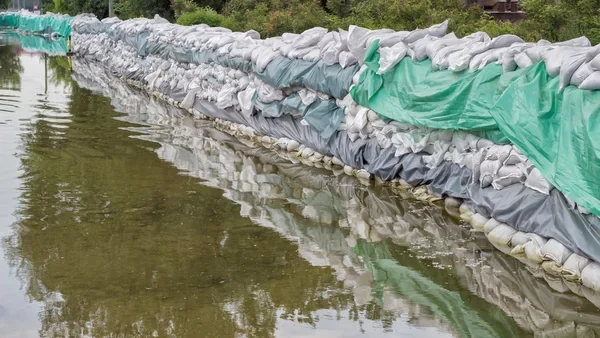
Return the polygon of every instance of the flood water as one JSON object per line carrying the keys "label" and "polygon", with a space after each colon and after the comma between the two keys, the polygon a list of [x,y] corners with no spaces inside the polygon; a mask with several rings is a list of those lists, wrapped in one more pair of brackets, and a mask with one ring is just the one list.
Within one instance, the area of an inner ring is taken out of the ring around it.
{"label": "flood water", "polygon": [[530,337],[591,337],[600,336],[600,312],[588,299],[575,295],[561,280],[551,280],[492,248],[482,234],[474,233],[441,205],[418,201],[405,191],[369,184],[323,169],[303,165],[296,160],[217,130],[207,121],[194,121],[188,114],[168,106],[76,59],[71,67],[66,58],[27,53],[12,45],[0,47],[0,239],[0,337]]}

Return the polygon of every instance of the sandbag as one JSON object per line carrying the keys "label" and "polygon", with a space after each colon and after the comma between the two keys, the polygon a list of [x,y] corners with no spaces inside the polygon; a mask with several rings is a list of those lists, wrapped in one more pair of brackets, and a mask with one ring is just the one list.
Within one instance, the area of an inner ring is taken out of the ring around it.
{"label": "sandbag", "polygon": [[534,190],[546,195],[549,195],[550,191],[553,189],[553,185],[547,180],[545,178],[537,168],[533,168],[528,174],[524,184],[527,187]]}
{"label": "sandbag", "polygon": [[489,233],[502,223],[493,218],[490,218],[484,225],[482,230],[483,230],[485,234],[487,234]]}
{"label": "sandbag", "polygon": [[573,252],[567,248],[559,242],[554,239],[549,239],[546,244],[542,247],[541,252],[545,260],[551,260],[561,266]]}
{"label": "sandbag", "polygon": [[482,215],[478,213],[475,213],[471,218],[471,224],[473,227],[474,228],[480,231],[483,231],[485,223],[486,223],[491,219],[489,219]]}
{"label": "sandbag", "polygon": [[514,165],[504,165],[498,170],[497,174],[492,183],[492,185],[496,190],[500,190],[507,186],[514,184],[519,183],[523,180],[524,174],[521,169]]}
{"label": "sandbag", "polygon": [[318,27],[314,27],[307,30],[300,34],[292,44],[292,48],[296,49],[300,49],[317,45],[318,42],[326,35],[328,31],[326,28]]}
{"label": "sandbag", "polygon": [[406,55],[408,47],[403,42],[399,42],[391,47],[383,47],[379,49],[380,55],[380,66],[376,74],[384,74],[398,64]]}
{"label": "sandbag", "polygon": [[587,51],[585,50],[581,50],[564,58],[561,64],[560,69],[559,78],[560,80],[559,91],[561,91],[570,84],[570,81],[573,75],[583,63],[584,63]]}
{"label": "sandbag", "polygon": [[581,276],[583,269],[592,262],[587,258],[574,253],[573,253],[565,261],[562,266],[562,274],[565,279],[569,281],[573,281],[577,282],[581,280]]}
{"label": "sandbag", "polygon": [[509,248],[509,243],[511,242],[511,238],[517,233],[517,230],[503,223],[497,225],[494,229],[490,231],[487,235],[488,240],[494,244],[502,248]]}
{"label": "sandbag", "polygon": [[576,54],[587,51],[587,49],[582,49],[581,47],[561,46],[548,51],[542,57],[546,65],[546,69],[548,73],[551,77],[555,77],[559,75],[561,66],[564,60]]}
{"label": "sandbag", "polygon": [[583,285],[595,291],[600,292],[600,264],[592,262],[582,270],[581,275],[581,280]]}
{"label": "sandbag", "polygon": [[595,71],[589,75],[578,87],[581,89],[592,90],[596,90],[600,89],[600,71]]}
{"label": "sandbag", "polygon": [[525,256],[526,254],[527,259],[531,260],[537,263],[542,263],[544,260],[544,258],[541,251],[542,247],[546,244],[547,240],[542,237],[538,235],[533,233],[526,234],[530,239],[524,246]]}
{"label": "sandbag", "polygon": [[591,67],[589,63],[590,62],[586,62],[581,65],[574,73],[571,78],[569,82],[572,85],[579,87],[587,77],[591,75],[594,71]]}

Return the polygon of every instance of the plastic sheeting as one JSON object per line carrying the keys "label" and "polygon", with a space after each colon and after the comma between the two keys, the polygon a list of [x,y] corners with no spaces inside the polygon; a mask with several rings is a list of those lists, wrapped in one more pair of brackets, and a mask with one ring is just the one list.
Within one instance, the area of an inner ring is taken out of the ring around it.
{"label": "plastic sheeting", "polygon": [[16,13],[0,13],[0,26],[7,27],[12,27],[24,31],[38,33],[56,33],[65,37],[70,35],[71,31],[71,24],[72,17],[64,15],[57,15],[53,14],[45,15],[36,15],[30,14],[26,15],[22,13],[18,12]]}
{"label": "plastic sheeting", "polygon": [[430,60],[416,62],[408,58],[403,59],[392,71],[382,75],[376,73],[379,68],[378,44],[376,40],[368,49],[364,64],[370,68],[362,74],[358,83],[352,90],[351,95],[356,102],[396,121],[433,128],[483,131],[486,138],[497,140],[499,131],[521,150],[551,183],[573,200],[596,215],[600,215],[600,141],[595,137],[600,127],[600,93],[569,87],[559,93],[559,78],[551,78],[547,73],[543,61],[528,67],[504,74],[500,65],[488,65],[478,72],[433,71]]}

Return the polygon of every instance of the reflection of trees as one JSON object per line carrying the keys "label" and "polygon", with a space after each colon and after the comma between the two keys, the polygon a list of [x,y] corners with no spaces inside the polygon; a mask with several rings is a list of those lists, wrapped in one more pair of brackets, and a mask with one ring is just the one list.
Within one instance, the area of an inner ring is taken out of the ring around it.
{"label": "reflection of trees", "polygon": [[47,58],[49,72],[48,76],[51,83],[57,86],[69,87],[73,81],[71,77],[71,72],[68,58],[65,56],[56,56]]}
{"label": "reflection of trees", "polygon": [[23,69],[20,60],[18,56],[15,52],[16,46],[0,46],[0,89],[8,89],[19,90],[21,85],[21,81],[20,74]]}
{"label": "reflection of trees", "polygon": [[23,192],[14,235],[5,239],[6,255],[22,280],[30,297],[44,303],[41,336],[70,335],[133,337],[163,336],[184,337],[210,336],[227,337],[238,335],[268,337],[274,334],[277,311],[309,315],[315,309],[347,307],[349,295],[322,296],[323,291],[337,288],[337,283],[329,270],[312,267],[298,256],[296,247],[271,230],[253,226],[250,221],[239,216],[239,207],[223,199],[221,191],[200,185],[195,179],[180,175],[176,169],[160,161],[153,152],[142,149],[151,145],[130,137],[132,133],[121,129],[126,124],[113,118],[117,115],[110,107],[110,99],[97,96],[74,85],[69,109],[72,116],[66,130],[40,120],[34,123],[31,132],[23,136],[22,176]]}

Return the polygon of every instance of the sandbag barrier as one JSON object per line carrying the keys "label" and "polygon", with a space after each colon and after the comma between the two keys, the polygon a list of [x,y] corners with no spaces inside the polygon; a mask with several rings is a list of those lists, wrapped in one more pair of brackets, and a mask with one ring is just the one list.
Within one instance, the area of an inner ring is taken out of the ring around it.
{"label": "sandbag barrier", "polygon": [[[417,52],[424,49],[427,55],[433,45],[438,46],[438,52],[465,51],[464,40],[446,34],[447,22],[414,32],[370,31],[352,25],[348,31],[330,32],[317,27],[300,34],[285,34],[281,37],[261,40],[256,32],[235,33],[223,28],[211,28],[204,25],[185,27],[170,24],[161,18],[120,21],[117,17],[100,21],[89,15],[79,15],[72,20],[74,51],[84,58],[100,63],[114,74],[201,117],[209,116],[237,134],[255,138],[262,134],[261,141],[296,153],[310,163],[324,163],[332,167],[341,164],[343,172],[367,179],[374,176],[397,184],[426,185],[436,196],[452,196],[469,201],[469,207],[480,215],[518,228],[513,231],[506,230],[501,237],[498,229],[492,236],[495,243],[512,245],[512,237],[518,230],[527,235],[516,238],[514,247],[532,242],[544,246],[549,242],[560,252],[574,253],[599,261],[598,219],[578,204],[567,199],[548,182],[517,147],[504,144],[507,138],[490,130],[472,130],[468,133],[440,130],[386,118],[386,114],[360,106],[356,101],[370,105],[379,88],[368,86],[375,74],[382,77],[406,63],[397,49],[406,45],[406,54],[418,60]],[[497,57],[497,47],[514,37],[490,40],[484,32],[467,38],[476,42],[485,53],[492,49]],[[549,271],[561,271],[566,255],[544,254],[545,261],[553,261],[555,265],[545,264]],[[433,68],[442,69],[446,63],[451,72],[461,70],[431,54]],[[479,72],[485,76],[495,65],[487,65]],[[567,44],[586,45],[584,38]],[[563,45],[551,45],[544,50],[549,52]],[[553,240],[542,244],[535,236]],[[471,220],[465,205],[463,212],[465,219]],[[585,276],[594,271],[593,261]],[[480,54],[467,53],[473,59]],[[519,201],[519,208],[514,208],[514,201]]]}
{"label": "sandbag barrier", "polygon": [[[487,301],[498,306],[525,330],[557,337],[592,337],[600,335],[597,316],[584,299],[563,293],[571,288],[579,295],[586,295],[598,305],[598,294],[578,284],[551,276],[538,266],[523,265],[504,255],[487,250],[489,242],[476,233],[471,233],[458,222],[439,220],[440,207],[416,204],[405,190],[395,190],[402,198],[388,197],[372,185],[364,189],[356,189],[354,179],[342,174],[332,178],[316,168],[300,167],[294,164],[300,159],[283,150],[265,150],[260,143],[233,137],[213,129],[210,122],[195,121],[177,109],[153,99],[147,99],[121,81],[92,64],[75,61],[74,66],[76,79],[79,85],[111,98],[114,105],[126,113],[126,121],[149,126],[154,131],[145,137],[161,144],[157,155],[190,175],[202,179],[207,185],[224,189],[224,195],[241,205],[240,215],[250,218],[259,225],[271,228],[298,244],[300,254],[313,265],[332,267],[338,277],[353,292],[356,305],[366,304],[374,298],[387,310],[405,313],[420,305],[434,307],[451,294],[454,279],[448,280],[447,272],[439,275],[418,269],[420,262],[434,260],[433,264],[456,272],[457,282]],[[466,298],[464,305],[453,303],[445,304],[455,313],[471,316],[466,321],[463,316],[457,321],[443,312],[435,314],[455,330],[476,336],[513,336],[510,322],[500,326],[501,319],[480,311]],[[397,265],[368,264],[380,258],[394,259],[385,248],[386,239],[409,249],[417,259],[407,258]],[[448,213],[458,214],[458,205],[449,200],[444,207]],[[382,295],[370,290],[380,288],[384,282],[386,286]],[[402,286],[414,285],[417,289],[403,290]],[[291,203],[293,208],[278,208]],[[448,290],[439,287],[442,282]]]}

